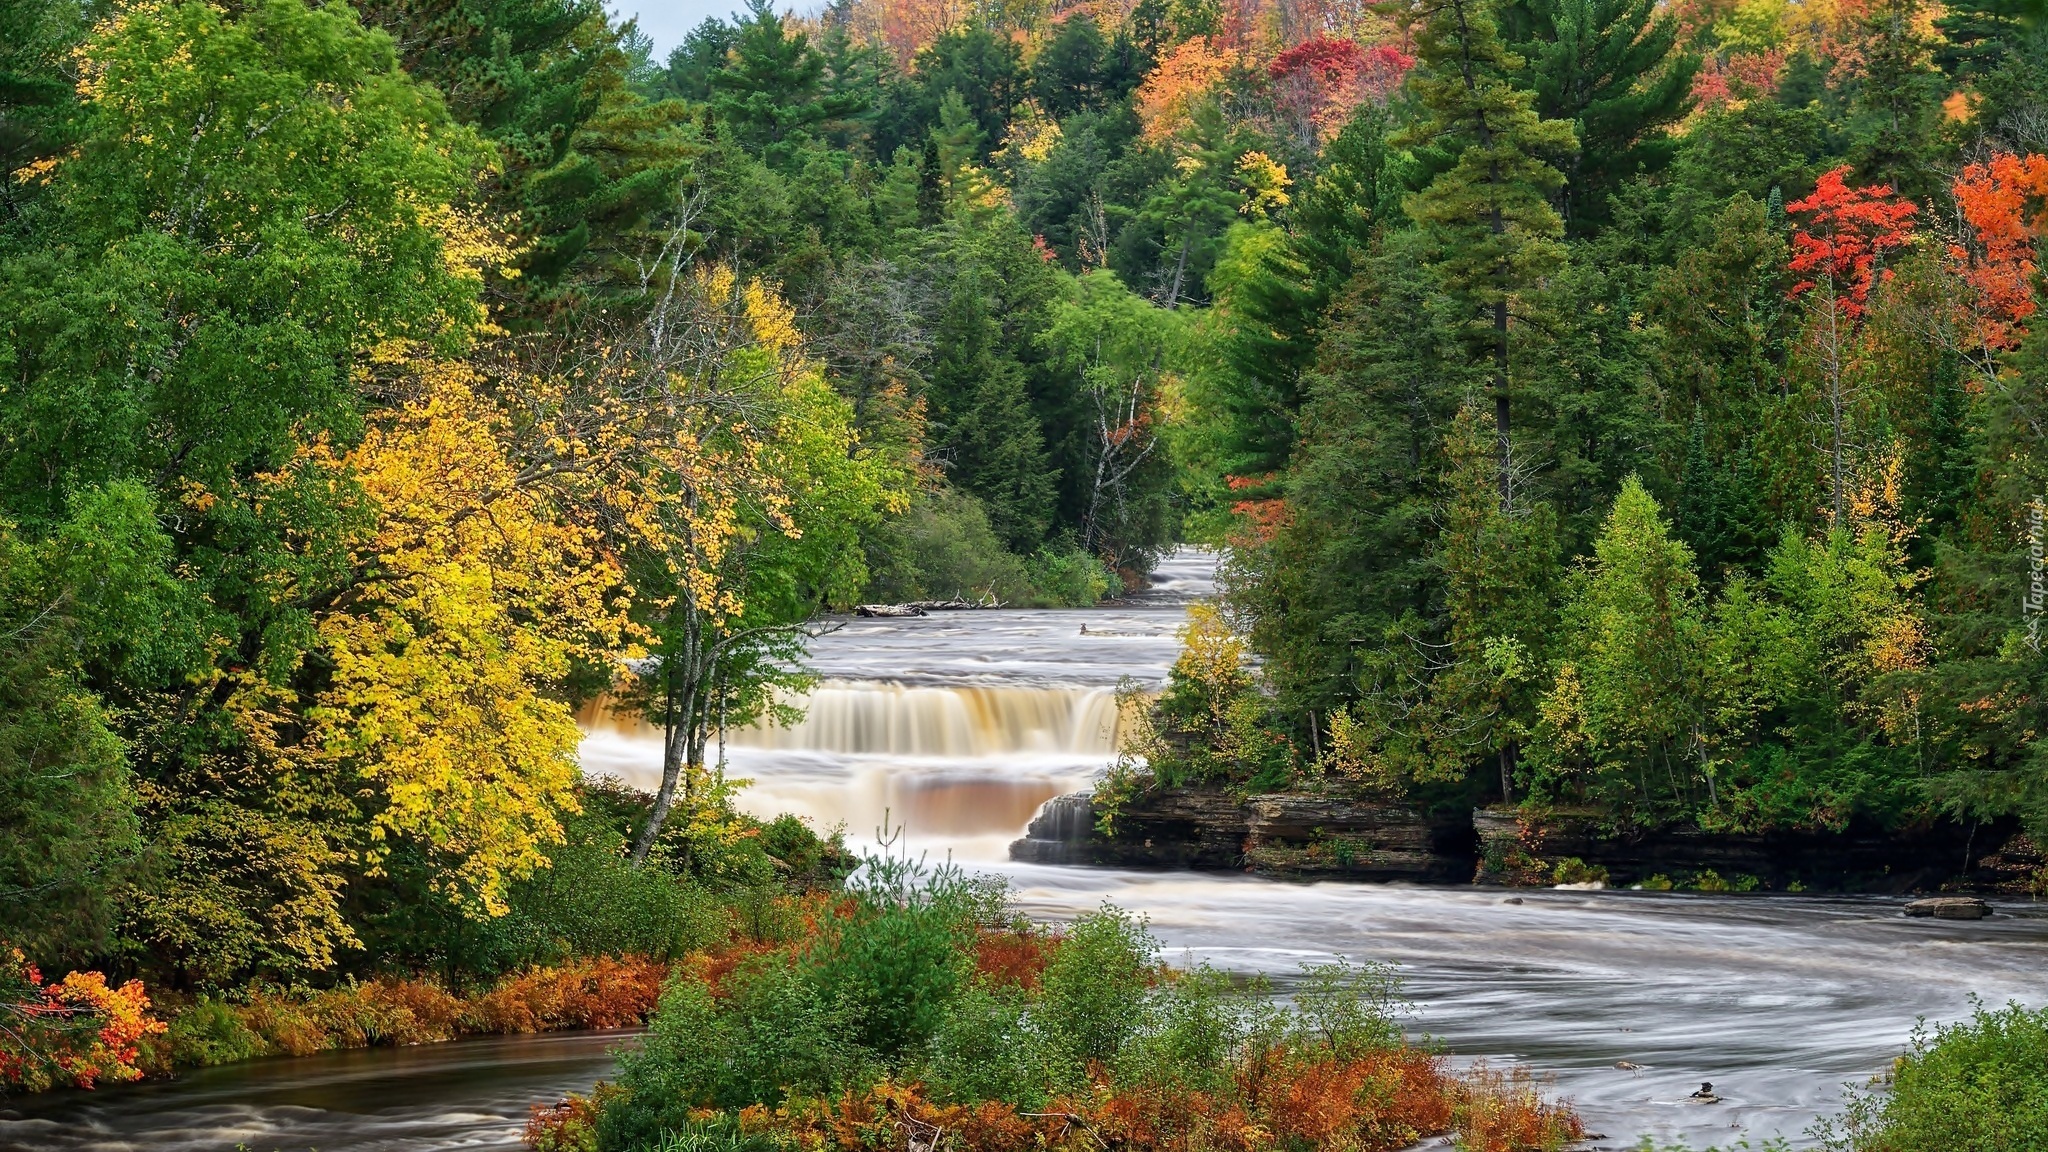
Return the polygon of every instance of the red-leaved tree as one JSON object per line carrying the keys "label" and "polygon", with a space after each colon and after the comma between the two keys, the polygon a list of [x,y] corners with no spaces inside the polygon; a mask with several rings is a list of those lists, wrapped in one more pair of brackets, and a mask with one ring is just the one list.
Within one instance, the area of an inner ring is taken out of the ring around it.
{"label": "red-leaved tree", "polygon": [[0,949],[0,1086],[20,1086],[35,1091],[68,1084],[90,1089],[99,1081],[124,1081],[138,1078],[138,1046],[143,1037],[163,1031],[165,1026],[148,1015],[150,1001],[139,981],[131,981],[114,989],[99,972],[72,972],[60,981],[45,985],[37,967],[27,963],[19,949]]}
{"label": "red-leaved tree", "polygon": [[1416,61],[1390,44],[1361,48],[1354,40],[1317,35],[1281,53],[1268,68],[1275,82],[1280,105],[1303,140],[1312,146],[1318,134],[1337,131],[1360,103],[1368,100],[1385,101]]}
{"label": "red-leaved tree", "polygon": [[1817,307],[1811,330],[1826,389],[1831,433],[1831,492],[1834,523],[1843,525],[1847,490],[1844,366],[1848,345],[1865,312],[1873,286],[1892,275],[1882,264],[1884,256],[1911,243],[1916,205],[1896,197],[1890,185],[1851,187],[1844,180],[1850,168],[1846,164],[1823,175],[1811,196],[1787,205],[1787,212],[1802,220],[1794,235],[1790,270],[1804,277],[1790,289],[1794,298],[1811,294]]}

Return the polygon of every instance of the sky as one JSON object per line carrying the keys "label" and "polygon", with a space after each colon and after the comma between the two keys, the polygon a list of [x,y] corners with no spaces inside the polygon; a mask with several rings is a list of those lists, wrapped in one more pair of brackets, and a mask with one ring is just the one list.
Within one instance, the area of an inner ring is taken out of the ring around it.
{"label": "sky", "polygon": [[682,43],[689,31],[709,16],[725,17],[740,6],[740,0],[626,0],[612,5],[612,10],[621,20],[637,16],[640,29],[652,39],[654,46],[654,60],[665,60],[670,51]]}
{"label": "sky", "polygon": [[[638,17],[640,29],[653,40],[655,61],[665,61],[670,51],[681,44],[687,34],[707,17],[725,17],[745,7],[745,0],[615,0],[611,9],[621,18]],[[776,0],[778,10],[794,7],[814,10],[816,5],[800,3],[793,5],[787,0]]]}

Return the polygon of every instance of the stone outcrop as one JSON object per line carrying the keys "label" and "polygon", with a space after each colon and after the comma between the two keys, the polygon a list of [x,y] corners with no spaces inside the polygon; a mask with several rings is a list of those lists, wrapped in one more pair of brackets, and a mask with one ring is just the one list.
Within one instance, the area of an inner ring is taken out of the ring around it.
{"label": "stone outcrop", "polygon": [[1971,897],[1943,896],[1911,901],[1904,905],[1903,914],[1908,917],[1931,918],[1949,920],[1977,920],[1992,916],[1993,910],[1985,900]]}
{"label": "stone outcrop", "polygon": [[1757,834],[1713,833],[1685,826],[1617,832],[1605,828],[1597,815],[1565,811],[1540,814],[1482,809],[1472,815],[1479,842],[1478,883],[1517,886],[1550,886],[1564,879],[1602,879],[1621,887],[1664,877],[1678,883],[1710,872],[1738,889],[1747,883],[1778,892],[1791,888],[1900,893],[1941,889],[1970,869],[1973,828],[1943,823],[1925,829],[1897,831],[1852,828],[1846,832],[1788,831]]}
{"label": "stone outcrop", "polygon": [[1097,829],[1093,797],[1086,792],[1059,797],[1043,807],[1023,838],[1011,844],[1011,859],[1027,862],[1251,871],[1289,877],[1463,882],[1472,874],[1465,830],[1432,823],[1414,809],[1332,794],[1288,792],[1242,797],[1217,788],[1170,788],[1141,793],[1116,813],[1114,835],[1105,837]]}

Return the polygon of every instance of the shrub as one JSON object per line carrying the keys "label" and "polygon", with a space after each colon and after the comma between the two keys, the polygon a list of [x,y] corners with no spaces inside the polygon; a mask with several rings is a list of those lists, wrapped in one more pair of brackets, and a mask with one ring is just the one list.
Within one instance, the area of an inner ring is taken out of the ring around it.
{"label": "shrub", "polygon": [[809,979],[807,970],[787,956],[773,953],[755,956],[727,976],[718,995],[698,973],[681,973],[667,988],[642,1046],[621,1056],[619,1084],[624,1091],[617,1104],[605,1108],[599,1127],[600,1146],[609,1149],[642,1148],[657,1140],[662,1132],[679,1130],[703,1107],[738,1109],[752,1103],[777,1104],[789,1093],[817,1095],[862,1086],[878,1075],[873,1056],[852,1040],[858,1021]]}
{"label": "shrub", "polygon": [[1041,549],[1026,562],[1031,591],[1027,607],[1081,607],[1094,604],[1122,584],[1115,573],[1097,557],[1077,549]]}
{"label": "shrub", "polygon": [[984,506],[974,496],[949,489],[918,492],[904,516],[886,525],[873,546],[869,567],[874,574],[867,595],[892,602],[959,597],[977,599],[992,595],[1005,604],[1022,605],[1033,599],[1032,583],[1022,560],[1007,550],[990,525]]}
{"label": "shrub", "polygon": [[1706,869],[1695,874],[1682,885],[1697,891],[1711,893],[1739,893],[1753,891],[1761,886],[1761,882],[1757,877],[1746,874],[1738,874],[1723,879],[1714,869]]}
{"label": "shrub", "polygon": [[966,989],[950,1008],[930,1042],[925,1076],[938,1100],[958,1104],[992,1099],[1032,1111],[1043,1110],[1048,1097],[1047,1085],[1053,1078],[1042,1038],[1027,1018],[1030,1000],[1019,986],[993,987],[985,983]]}
{"label": "shrub", "polygon": [[1051,1050],[1075,1066],[1112,1061],[1145,1021],[1146,991],[1159,978],[1158,945],[1141,920],[1105,904],[1102,909],[1073,923],[1040,978],[1041,997],[1034,1014]]}
{"label": "shrub", "polygon": [[1609,879],[1609,871],[1603,866],[1589,866],[1579,857],[1567,857],[1556,862],[1552,872],[1554,882],[1560,884],[1606,883]]}
{"label": "shrub", "polygon": [[1557,1152],[1585,1138],[1583,1125],[1567,1107],[1545,1103],[1536,1076],[1520,1066],[1505,1072],[1489,1067],[1482,1060],[1467,1073],[1459,1090],[1454,1121],[1460,1147],[1468,1152]]}
{"label": "shrub", "polygon": [[2015,1004],[1994,1011],[1978,1005],[1971,1021],[1934,1029],[1916,1028],[1909,1051],[1896,1063],[1890,1093],[1855,1095],[1842,1119],[1819,1126],[1817,1133],[1832,1152],[2048,1152],[2048,1008],[2030,1010]]}
{"label": "shrub", "polygon": [[1403,1041],[1398,1016],[1402,1008],[1399,980],[1391,966],[1374,962],[1356,964],[1341,957],[1332,963],[1304,966],[1302,978],[1293,996],[1293,1040],[1298,1047],[1320,1049],[1340,1058],[1352,1058],[1398,1046]]}
{"label": "shrub", "polygon": [[667,966],[642,958],[594,957],[557,967],[539,968],[500,980],[498,985],[476,999],[464,1014],[473,1030],[497,1033],[529,1033],[565,1028],[612,1029],[638,1023],[652,1013],[661,996]]}
{"label": "shrub", "polygon": [[204,998],[171,1020],[164,1035],[151,1045],[148,1064],[152,1073],[169,1071],[177,1067],[205,1067],[251,1059],[268,1054],[270,1049],[264,1039],[248,1027],[234,1007],[223,1000]]}

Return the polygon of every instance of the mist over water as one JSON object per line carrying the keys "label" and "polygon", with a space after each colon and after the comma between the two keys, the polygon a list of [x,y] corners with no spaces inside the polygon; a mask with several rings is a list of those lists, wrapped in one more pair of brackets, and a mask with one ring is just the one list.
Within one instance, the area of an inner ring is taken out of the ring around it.
{"label": "mist over water", "polygon": [[[1171,664],[1186,601],[1212,591],[1209,560],[1186,552],[1164,564],[1155,590],[1119,605],[1080,611],[968,611],[911,619],[857,620],[816,642],[812,661],[822,677],[801,724],[729,733],[728,771],[750,781],[739,802],[761,817],[792,810],[869,847],[886,818],[915,850],[1009,877],[1023,911],[1046,920],[1067,920],[1109,901],[1147,916],[1171,959],[1272,976],[1282,989],[1301,964],[1341,955],[1396,963],[1416,1008],[1410,1029],[1439,1038],[1461,1058],[1518,1059],[1553,1077],[1609,1148],[1631,1146],[1644,1133],[1705,1146],[1800,1134],[1839,1103],[1841,1087],[1884,1071],[1919,1017],[1939,1022],[1967,1016],[1971,997],[2040,1003],[2048,970],[2048,922],[2013,904],[1987,922],[1904,920],[1897,899],[1498,890],[1270,881],[1243,875],[1014,865],[1005,850],[1046,798],[1088,786],[1113,758],[1119,681],[1157,689]],[[473,1041],[397,1051],[384,1049],[204,1070],[176,1083],[105,1091],[93,1100],[17,1102],[38,1116],[0,1123],[0,1148],[218,1148],[354,1150],[513,1148],[528,1105],[586,1087],[609,1069],[609,1037],[566,1036]],[[585,770],[650,788],[659,778],[659,736],[632,721],[595,713],[586,717]],[[1726,1102],[1699,1106],[1685,1097],[1708,1080]]]}

